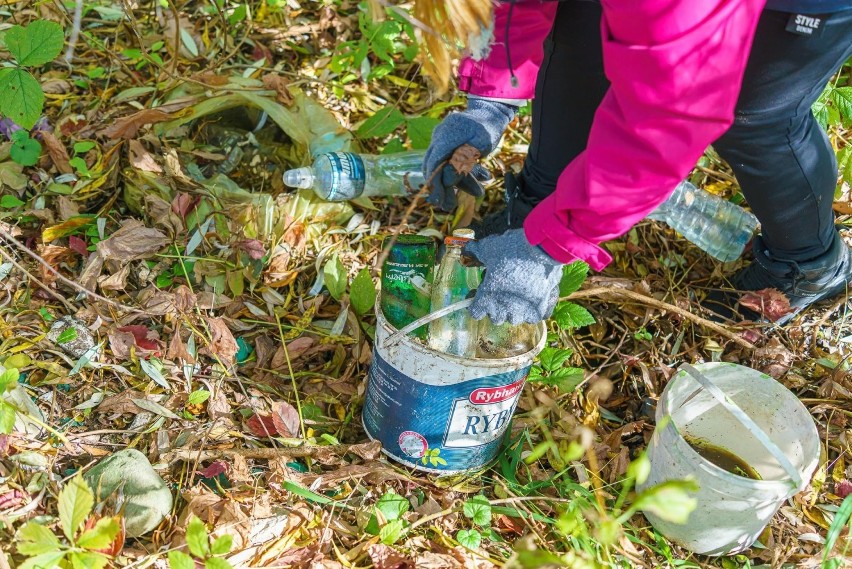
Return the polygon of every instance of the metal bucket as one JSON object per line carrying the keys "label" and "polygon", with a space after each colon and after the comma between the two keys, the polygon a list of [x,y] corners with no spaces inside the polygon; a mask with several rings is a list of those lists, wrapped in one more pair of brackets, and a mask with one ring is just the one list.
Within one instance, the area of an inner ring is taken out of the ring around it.
{"label": "metal bucket", "polygon": [[503,359],[485,359],[463,358],[435,351],[408,336],[411,331],[435,319],[468,306],[472,300],[465,300],[430,314],[399,330],[390,325],[378,309],[375,348],[369,374],[362,419],[365,430],[371,439],[381,441],[384,454],[407,466],[431,473],[452,474],[483,467],[497,456],[533,361],[546,343],[546,329],[542,322],[536,346],[525,354]]}

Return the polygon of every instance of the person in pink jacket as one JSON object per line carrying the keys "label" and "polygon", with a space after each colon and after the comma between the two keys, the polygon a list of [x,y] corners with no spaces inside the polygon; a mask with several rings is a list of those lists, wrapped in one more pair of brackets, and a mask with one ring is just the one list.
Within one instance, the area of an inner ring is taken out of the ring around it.
{"label": "person in pink jacket", "polygon": [[[444,162],[463,143],[477,147],[484,156],[494,150],[519,105],[533,97],[533,138],[521,175],[506,175],[507,208],[477,226],[480,239],[466,248],[486,266],[485,277],[470,312],[478,319],[487,315],[496,322],[535,322],[550,316],[556,301],[562,265],[578,259],[601,271],[612,259],[600,243],[622,235],[670,196],[711,143],[730,164],[763,230],[753,243],[755,261],[730,279],[737,290],[776,288],[789,297],[793,311],[780,324],[814,302],[844,292],[852,277],[852,255],[834,227],[831,206],[838,172],[833,150],[809,109],[833,74],[852,53],[852,0],[768,0],[691,0],[568,0],[556,3],[533,0],[499,4],[494,12],[494,42],[486,58],[461,61],[458,86],[469,94],[467,110],[449,115],[436,129],[423,167],[427,178],[440,167],[429,201],[447,210],[455,206],[455,188],[478,194],[478,187]],[[738,295],[716,295],[716,312],[730,317]]]}

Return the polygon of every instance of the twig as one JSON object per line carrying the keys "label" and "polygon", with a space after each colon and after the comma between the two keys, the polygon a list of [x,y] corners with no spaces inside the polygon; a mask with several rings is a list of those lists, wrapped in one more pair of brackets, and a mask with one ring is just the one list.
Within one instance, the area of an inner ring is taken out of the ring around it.
{"label": "twig", "polygon": [[84,0],[76,0],[75,8],[71,33],[68,42],[68,46],[64,58],[67,65],[71,66],[77,41],[78,41],[81,29],[84,4]]}
{"label": "twig", "polygon": [[0,255],[28,277],[32,281],[54,298],[59,301],[69,309],[76,312],[77,308],[69,302],[62,296],[57,293],[29,272],[23,267],[0,246]]}
{"label": "twig", "polygon": [[694,323],[707,328],[721,335],[742,347],[751,350],[756,349],[753,344],[735,333],[716,323],[674,305],[631,290],[601,287],[577,291],[566,297],[567,300],[574,300],[592,297],[599,297],[603,298],[612,297],[625,297],[659,309],[675,313],[690,320]]}
{"label": "twig", "polygon": [[[130,312],[142,314],[147,314],[145,311],[128,306],[98,294],[87,289],[81,285],[65,277],[50,265],[49,263],[36,253],[18,241],[10,234],[4,230],[0,229],[0,235],[6,243],[10,243],[20,250],[36,260],[44,266],[62,282],[80,292],[107,303],[119,309]],[[68,306],[67,301],[41,283],[25,270],[21,268],[23,271],[52,294]],[[16,266],[21,267],[12,261]]]}
{"label": "twig", "polygon": [[328,453],[342,456],[359,447],[363,448],[370,443],[359,443],[344,445],[304,445],[288,447],[262,448],[197,449],[199,450],[179,449],[164,454],[169,460],[204,461],[215,459],[239,456],[248,459],[268,460],[284,457],[294,458],[311,457],[319,453]]}

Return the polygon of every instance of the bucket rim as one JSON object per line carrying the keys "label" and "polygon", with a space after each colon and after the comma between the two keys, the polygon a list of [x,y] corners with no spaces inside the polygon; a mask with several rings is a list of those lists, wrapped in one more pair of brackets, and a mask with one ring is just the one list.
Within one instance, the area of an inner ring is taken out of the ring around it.
{"label": "bucket rim", "polygon": [[[539,339],[535,346],[525,353],[505,358],[468,358],[445,353],[430,348],[427,344],[416,341],[409,336],[402,336],[394,345],[389,348],[382,347],[383,351],[404,344],[408,349],[412,349],[430,357],[437,357],[469,367],[475,367],[487,369],[493,368],[498,369],[505,368],[513,364],[525,365],[532,362],[535,358],[545,347],[547,340],[547,327],[543,320],[536,327],[539,332]],[[382,326],[391,335],[399,330],[388,322],[377,305],[375,312],[377,320],[377,327]],[[374,344],[377,348],[381,346],[377,339]]]}
{"label": "bucket rim", "polygon": [[[796,494],[804,489],[810,482],[811,478],[819,463],[819,442],[816,455],[798,469],[802,480],[801,487],[795,484],[795,480],[787,474],[780,478],[769,480],[756,480],[736,475],[720,467],[703,457],[686,441],[681,429],[670,416],[668,398],[671,394],[671,387],[678,376],[691,377],[685,370],[678,370],[671,378],[661,394],[656,420],[658,425],[668,416],[666,428],[672,428],[677,436],[679,445],[674,446],[681,455],[685,454],[691,458],[698,458],[697,465],[707,472],[741,488],[767,490],[771,489],[784,490],[785,499]],[[783,387],[777,380],[753,368],[730,362],[701,362],[692,365],[702,371],[734,366],[770,380]],[[795,407],[804,412],[804,416],[811,417],[806,407],[791,391],[783,389],[788,392]],[[815,424],[811,423],[811,434],[816,436],[818,443],[819,437]]]}

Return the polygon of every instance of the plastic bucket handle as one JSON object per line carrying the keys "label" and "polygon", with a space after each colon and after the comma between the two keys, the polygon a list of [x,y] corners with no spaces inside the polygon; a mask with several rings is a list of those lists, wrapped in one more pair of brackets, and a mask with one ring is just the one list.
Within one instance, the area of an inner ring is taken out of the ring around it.
{"label": "plastic bucket handle", "polygon": [[728,411],[742,424],[749,429],[756,439],[764,446],[791,478],[797,490],[802,486],[802,479],[800,473],[781,450],[769,437],[763,429],[759,426],[717,386],[705,375],[692,365],[684,363],[679,368],[692,377],[701,387],[684,399],[680,406],[681,408],[692,399],[704,388],[714,399]]}
{"label": "plastic bucket handle", "polygon": [[383,347],[386,350],[397,343],[405,336],[415,330],[437,319],[462,309],[466,308],[471,305],[474,299],[470,298],[449,305],[422,317],[414,321],[395,332],[386,338]]}

